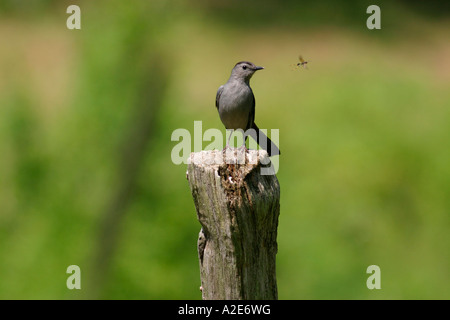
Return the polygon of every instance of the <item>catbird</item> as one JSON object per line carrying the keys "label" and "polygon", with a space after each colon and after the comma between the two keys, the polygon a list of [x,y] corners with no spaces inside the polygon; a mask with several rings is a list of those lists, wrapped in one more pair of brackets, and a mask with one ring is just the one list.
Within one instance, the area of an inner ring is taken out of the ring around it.
{"label": "catbird", "polygon": [[[244,148],[248,134],[252,136],[260,146],[268,152],[269,156],[279,155],[280,151],[276,145],[262,132],[254,122],[255,114],[255,98],[249,83],[251,78],[255,72],[264,68],[247,61],[241,61],[236,64],[232,70],[231,75],[227,83],[219,87],[216,97],[216,106],[218,110],[220,118],[226,129],[231,129],[236,130],[241,129],[245,132],[249,129],[254,129],[253,133],[250,131],[244,135]],[[229,143],[230,136],[227,142],[227,148]]]}

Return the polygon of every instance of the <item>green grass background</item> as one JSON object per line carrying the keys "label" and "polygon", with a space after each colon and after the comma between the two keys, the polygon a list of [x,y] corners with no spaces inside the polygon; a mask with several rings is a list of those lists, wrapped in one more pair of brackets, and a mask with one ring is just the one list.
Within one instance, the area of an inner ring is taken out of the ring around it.
{"label": "green grass background", "polygon": [[[367,30],[365,9],[372,3],[351,1],[341,5],[328,1],[313,3],[262,1],[192,1],[31,1],[27,3],[1,0],[0,11],[0,299],[201,299],[196,242],[200,227],[185,176],[186,165],[173,165],[169,154],[176,143],[169,140],[174,129],[185,128],[192,132],[194,120],[203,120],[203,130],[222,127],[214,105],[216,89],[226,81],[235,62],[246,59],[266,68],[251,79],[256,99],[256,117],[259,127],[280,129],[280,161],[281,211],[278,233],[277,275],[279,299],[450,299],[450,89],[450,24],[448,7],[432,2],[379,2],[382,12],[382,30]],[[148,106],[157,110],[138,173],[116,230],[117,238],[111,258],[102,269],[94,271],[103,213],[114,203],[115,190],[127,174],[120,173],[121,160],[127,162],[126,138],[136,125],[136,105],[145,105],[147,90],[143,78],[158,83],[162,73],[166,80],[159,105]],[[71,4],[79,4],[82,14],[82,30],[67,30],[65,9]],[[66,289],[66,268],[73,264],[81,266],[81,290]],[[381,268],[381,290],[366,289],[366,268],[373,263]],[[309,70],[291,68],[300,53],[309,61]],[[157,58],[163,73],[147,71]],[[97,285],[94,278],[100,272],[105,280]]]}

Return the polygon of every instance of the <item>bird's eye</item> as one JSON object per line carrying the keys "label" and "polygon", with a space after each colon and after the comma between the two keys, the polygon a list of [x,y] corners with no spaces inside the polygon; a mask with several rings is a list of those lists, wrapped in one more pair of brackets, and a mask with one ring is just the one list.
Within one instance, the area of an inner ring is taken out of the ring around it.
{"label": "bird's eye", "polygon": [[245,71],[247,68],[247,66],[245,65],[242,67]]}

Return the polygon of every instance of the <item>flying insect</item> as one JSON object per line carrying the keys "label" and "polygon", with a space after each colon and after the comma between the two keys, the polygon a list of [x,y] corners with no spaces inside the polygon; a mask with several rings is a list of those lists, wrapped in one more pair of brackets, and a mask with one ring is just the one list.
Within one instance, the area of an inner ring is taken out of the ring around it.
{"label": "flying insect", "polygon": [[299,60],[300,62],[295,66],[300,67],[302,67],[306,69],[308,69],[307,66],[308,61],[305,61],[301,55],[299,56]]}

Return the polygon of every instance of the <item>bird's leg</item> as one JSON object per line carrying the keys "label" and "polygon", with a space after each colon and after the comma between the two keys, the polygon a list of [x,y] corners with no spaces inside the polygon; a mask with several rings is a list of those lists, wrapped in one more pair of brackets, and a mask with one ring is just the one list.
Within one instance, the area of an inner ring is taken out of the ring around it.
{"label": "bird's leg", "polygon": [[[228,137],[226,147],[227,149],[231,147],[229,145],[231,138],[231,137],[233,133],[231,130],[230,133]],[[227,131],[228,133],[228,130]]]}
{"label": "bird's leg", "polygon": [[[223,150],[224,152],[225,150],[230,148],[229,145],[230,140],[231,138],[232,132],[230,132],[229,136],[228,136],[226,145],[224,149]],[[228,129],[226,130],[227,134],[229,132]]]}
{"label": "bird's leg", "polygon": [[247,136],[246,137],[245,133],[243,133],[243,143],[241,147],[240,146],[239,151],[244,151],[246,154],[248,151],[248,150],[246,146],[246,142]]}
{"label": "bird's leg", "polygon": [[[236,149],[230,147],[229,144],[231,139],[232,133],[233,135],[234,130],[230,129],[229,131],[227,128],[226,132],[229,133],[229,134],[225,148],[223,150],[223,156],[227,164],[232,164],[236,162],[232,159],[235,159],[236,155]],[[231,161],[232,162],[227,162],[227,161]],[[234,157],[233,155],[234,153]]]}
{"label": "bird's leg", "polygon": [[231,131],[227,140],[226,148],[230,148],[229,145],[231,139],[232,133]]}
{"label": "bird's leg", "polygon": [[238,149],[241,153],[242,151],[246,153],[248,152],[248,150],[245,144],[245,141],[244,144],[240,147]]}

